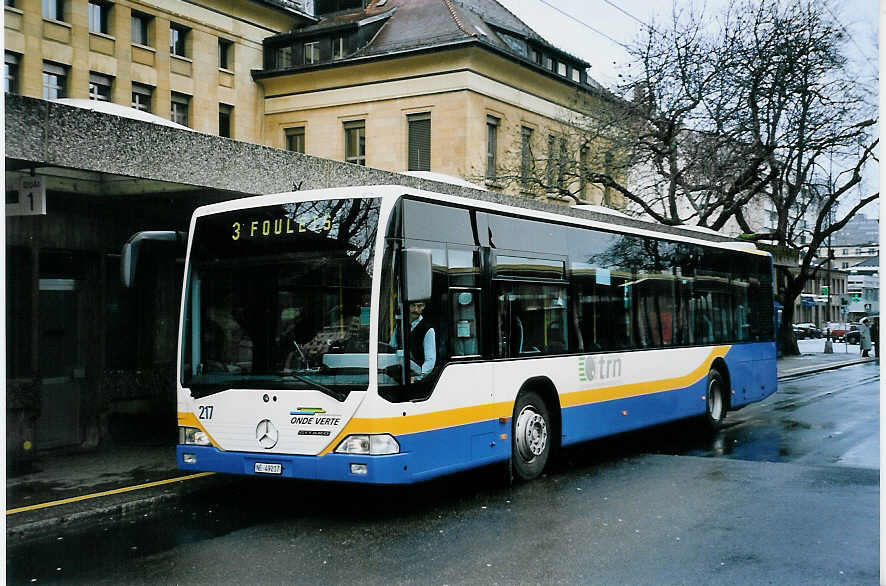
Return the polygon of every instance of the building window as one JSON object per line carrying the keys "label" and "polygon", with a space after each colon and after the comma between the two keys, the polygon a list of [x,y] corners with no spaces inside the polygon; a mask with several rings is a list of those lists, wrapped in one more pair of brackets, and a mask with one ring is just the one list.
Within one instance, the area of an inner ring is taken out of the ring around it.
{"label": "building window", "polygon": [[332,60],[338,60],[344,58],[345,52],[345,36],[339,36],[332,39]]}
{"label": "building window", "polygon": [[491,115],[487,115],[487,122],[486,126],[487,132],[486,171],[486,180],[494,180],[497,174],[497,136],[500,119]]}
{"label": "building window", "polygon": [[559,148],[557,170],[558,168],[557,185],[558,189],[564,189],[566,182],[567,165],[569,160],[568,153],[568,146],[566,138],[561,137],[559,143]]}
{"label": "building window", "polygon": [[555,153],[556,137],[553,135],[549,135],[547,143],[547,158],[545,172],[545,183],[547,188],[551,188],[554,183]]}
{"label": "building window", "polygon": [[567,66],[566,64],[562,62],[558,62],[557,65],[557,73],[560,75],[565,77],[567,74]]}
{"label": "building window", "polygon": [[305,127],[302,126],[285,129],[285,134],[286,148],[287,150],[304,154],[305,152]]}
{"label": "building window", "polygon": [[528,53],[526,42],[525,40],[511,35],[500,33],[499,35],[505,42],[511,50],[522,56],[526,57]]}
{"label": "building window", "polygon": [[88,7],[88,11],[89,31],[94,33],[109,34],[108,24],[111,5],[94,0],[90,0]]}
{"label": "building window", "polygon": [[170,54],[182,57],[188,57],[186,47],[186,43],[189,30],[188,28],[171,22],[170,27]]}
{"label": "building window", "polygon": [[176,123],[180,124],[184,126],[188,126],[189,118],[189,109],[190,97],[184,94],[172,92],[171,97],[171,120]]}
{"label": "building window", "polygon": [[218,66],[220,69],[231,70],[233,69],[233,49],[234,43],[226,39],[218,38]]}
{"label": "building window", "polygon": [[153,88],[150,86],[133,82],[132,87],[132,107],[138,110],[151,113],[152,109],[151,105],[152,101]]}
{"label": "building window", "polygon": [[573,81],[577,83],[580,83],[580,70],[573,68],[571,71],[571,76]]}
{"label": "building window", "polygon": [[548,55],[544,55],[544,67],[549,70],[554,70],[554,62],[552,58]]}
{"label": "building window", "polygon": [[43,68],[43,99],[57,99],[66,97],[66,91],[67,71],[65,67],[44,61]]}
{"label": "building window", "polygon": [[531,144],[533,129],[528,127],[523,126],[521,129],[521,182],[524,189],[528,186],[533,167],[532,149]]}
{"label": "building window", "polygon": [[348,122],[344,123],[345,135],[346,161],[352,163],[359,165],[365,165],[365,121],[361,120],[359,121]]}
{"label": "building window", "polygon": [[304,64],[314,64],[319,62],[320,58],[319,41],[312,41],[304,44]]}
{"label": "building window", "polygon": [[5,93],[15,94],[18,93],[18,75],[19,59],[17,55],[9,52],[5,52]]}
{"label": "building window", "polygon": [[275,48],[272,53],[273,60],[273,64],[272,68],[279,69],[287,69],[293,66],[293,56],[292,46],[284,46]]}
{"label": "building window", "polygon": [[42,15],[44,19],[64,21],[64,0],[42,0]]}
{"label": "building window", "polygon": [[218,135],[221,137],[230,138],[232,137],[231,133],[233,113],[233,106],[220,103],[219,106],[219,112]]}
{"label": "building window", "polygon": [[89,99],[99,101],[111,101],[111,94],[112,78],[105,75],[94,73],[90,73],[89,78]]}
{"label": "building window", "polygon": [[151,16],[133,11],[131,15],[131,42],[137,44],[144,46],[151,46],[149,34],[149,26],[152,21],[152,17]]}
{"label": "building window", "polygon": [[431,155],[431,122],[430,113],[408,115],[408,171],[430,171],[431,167],[430,161]]}
{"label": "building window", "polygon": [[[314,6],[314,14],[316,15],[327,14],[333,12],[341,11],[354,8],[360,8],[366,3],[359,0],[316,0],[313,2]],[[382,5],[381,1],[378,5]]]}

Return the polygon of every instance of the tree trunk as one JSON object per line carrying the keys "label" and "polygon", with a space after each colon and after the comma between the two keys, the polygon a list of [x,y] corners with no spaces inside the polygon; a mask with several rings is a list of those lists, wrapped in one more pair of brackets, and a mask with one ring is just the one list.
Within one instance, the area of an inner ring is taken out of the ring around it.
{"label": "tree trunk", "polygon": [[783,356],[794,356],[800,354],[798,344],[792,327],[794,308],[793,302],[787,304],[783,304],[782,319],[777,336],[777,344],[781,351]]}
{"label": "tree trunk", "polygon": [[779,284],[776,299],[783,305],[781,322],[777,336],[777,343],[783,356],[791,356],[800,354],[795,334],[792,327],[794,318],[794,302],[801,293],[806,280],[794,276],[787,269],[777,271]]}

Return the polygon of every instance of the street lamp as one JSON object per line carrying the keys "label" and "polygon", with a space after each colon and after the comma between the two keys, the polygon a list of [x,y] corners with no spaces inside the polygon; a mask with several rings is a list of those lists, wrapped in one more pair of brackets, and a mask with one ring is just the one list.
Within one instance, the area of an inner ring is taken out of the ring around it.
{"label": "street lamp", "polygon": [[[827,288],[826,319],[829,324],[831,320],[831,297],[830,292],[831,282],[831,270],[833,258],[831,235],[829,231],[828,238],[827,265]],[[824,353],[829,354],[833,354],[833,346],[830,327],[827,327],[827,332]],[[827,210],[828,230],[831,226],[832,220],[833,207]]]}

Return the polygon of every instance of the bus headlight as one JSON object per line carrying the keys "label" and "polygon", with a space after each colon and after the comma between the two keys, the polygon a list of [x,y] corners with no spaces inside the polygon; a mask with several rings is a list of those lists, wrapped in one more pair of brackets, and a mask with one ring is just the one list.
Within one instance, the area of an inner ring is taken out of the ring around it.
{"label": "bus headlight", "polygon": [[394,437],[389,434],[377,434],[365,435],[350,435],[340,442],[334,451],[335,453],[344,454],[367,455],[386,455],[399,453],[400,449],[399,444]]}
{"label": "bus headlight", "polygon": [[189,427],[179,427],[179,444],[188,445],[200,445],[207,446],[212,445],[208,435],[203,431],[197,428]]}

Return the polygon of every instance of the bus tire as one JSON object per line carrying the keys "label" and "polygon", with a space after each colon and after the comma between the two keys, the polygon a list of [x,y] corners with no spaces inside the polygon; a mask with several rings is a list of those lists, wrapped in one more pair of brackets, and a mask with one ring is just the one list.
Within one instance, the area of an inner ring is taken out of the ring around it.
{"label": "bus tire", "polygon": [[520,393],[515,404],[512,431],[512,467],[516,475],[523,480],[532,480],[541,475],[547,463],[551,451],[552,435],[551,420],[547,406],[538,394],[533,391]]}
{"label": "bus tire", "polygon": [[708,373],[707,381],[705,423],[706,427],[711,431],[717,431],[722,427],[728,408],[728,397],[724,376],[715,368]]}

